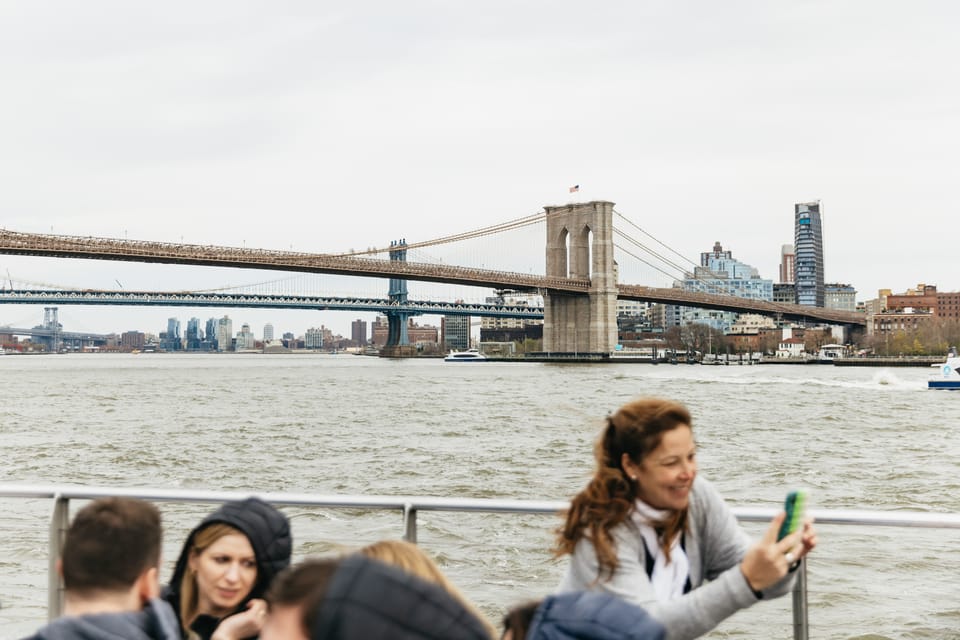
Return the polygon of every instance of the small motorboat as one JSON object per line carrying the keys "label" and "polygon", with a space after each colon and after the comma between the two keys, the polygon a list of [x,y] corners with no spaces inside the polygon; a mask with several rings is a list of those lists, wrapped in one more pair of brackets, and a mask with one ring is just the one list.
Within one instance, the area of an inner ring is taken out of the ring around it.
{"label": "small motorboat", "polygon": [[450,352],[444,359],[445,362],[468,362],[487,361],[487,357],[474,348],[472,348],[465,351],[455,352]]}
{"label": "small motorboat", "polygon": [[940,364],[932,365],[938,369],[938,373],[931,376],[928,382],[928,389],[953,389],[960,390],[960,357],[957,356],[956,348],[952,347],[951,348],[944,363]]}

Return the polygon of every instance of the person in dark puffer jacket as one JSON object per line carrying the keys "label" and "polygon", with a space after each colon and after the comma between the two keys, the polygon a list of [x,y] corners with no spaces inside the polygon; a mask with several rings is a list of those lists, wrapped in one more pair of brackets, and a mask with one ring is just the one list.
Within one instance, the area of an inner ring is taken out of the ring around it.
{"label": "person in dark puffer jacket", "polygon": [[339,559],[310,559],[290,568],[278,577],[267,596],[270,606],[270,615],[263,631],[263,640],[492,640],[487,628],[466,606],[440,586],[398,568],[359,554]]}
{"label": "person in dark puffer jacket", "polygon": [[275,575],[290,564],[292,541],[288,519],[274,507],[255,497],[240,501],[227,502],[204,519],[188,536],[163,597],[175,610],[185,638],[207,640],[213,637],[238,640],[258,637],[266,613],[266,605],[262,598]]}
{"label": "person in dark puffer jacket", "polygon": [[663,640],[666,636],[666,628],[643,609],[610,594],[599,592],[570,592],[564,594],[549,596],[543,600],[518,607],[510,611],[504,618],[505,633],[502,638],[510,640]]}

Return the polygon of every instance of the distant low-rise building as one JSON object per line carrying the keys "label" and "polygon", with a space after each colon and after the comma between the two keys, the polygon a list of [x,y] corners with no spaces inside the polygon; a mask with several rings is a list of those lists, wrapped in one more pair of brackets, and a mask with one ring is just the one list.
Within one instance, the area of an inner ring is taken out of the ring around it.
{"label": "distant low-rise building", "polygon": [[825,308],[852,312],[856,310],[856,296],[857,292],[855,288],[849,284],[829,283],[824,285],[824,304]]}
{"label": "distant low-rise building", "polygon": [[146,337],[143,332],[135,331],[129,331],[121,334],[121,348],[125,350],[142,350],[146,343]]}
{"label": "distant low-rise building", "polygon": [[776,354],[776,358],[798,358],[803,357],[805,350],[805,339],[797,337],[785,338],[780,340]]}

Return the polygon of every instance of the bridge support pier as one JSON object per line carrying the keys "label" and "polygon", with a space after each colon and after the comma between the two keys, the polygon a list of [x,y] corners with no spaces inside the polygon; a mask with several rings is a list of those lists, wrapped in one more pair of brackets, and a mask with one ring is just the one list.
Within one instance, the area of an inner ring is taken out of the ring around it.
{"label": "bridge support pier", "polygon": [[547,292],[544,296],[544,352],[584,355],[607,355],[614,352],[618,337],[616,305],[618,293],[617,272],[613,254],[613,203],[605,201],[588,202],[546,207],[546,275],[550,277],[573,278],[590,278],[591,286],[587,294],[555,293]]}
{"label": "bridge support pier", "polygon": [[[409,344],[408,330],[409,318],[414,314],[398,311],[387,311],[385,314],[388,321],[388,335],[386,343],[380,354],[386,357],[408,357],[414,355],[414,350]],[[389,281],[389,297],[392,302],[399,304],[405,304],[408,300],[407,280],[392,277]],[[391,248],[389,254],[391,261],[400,261],[405,262],[407,253],[405,239],[397,241],[391,241]]]}

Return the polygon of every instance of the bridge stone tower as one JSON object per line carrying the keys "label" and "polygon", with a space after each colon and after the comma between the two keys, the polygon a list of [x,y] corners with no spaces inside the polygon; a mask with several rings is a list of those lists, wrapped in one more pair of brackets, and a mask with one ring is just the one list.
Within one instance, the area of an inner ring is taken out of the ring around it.
{"label": "bridge stone tower", "polygon": [[618,292],[617,273],[613,253],[613,203],[605,200],[546,207],[546,277],[587,278],[592,282],[586,294],[548,292],[544,297],[544,318],[543,347],[546,352],[589,354],[609,354],[614,351],[618,336],[616,305]]}

